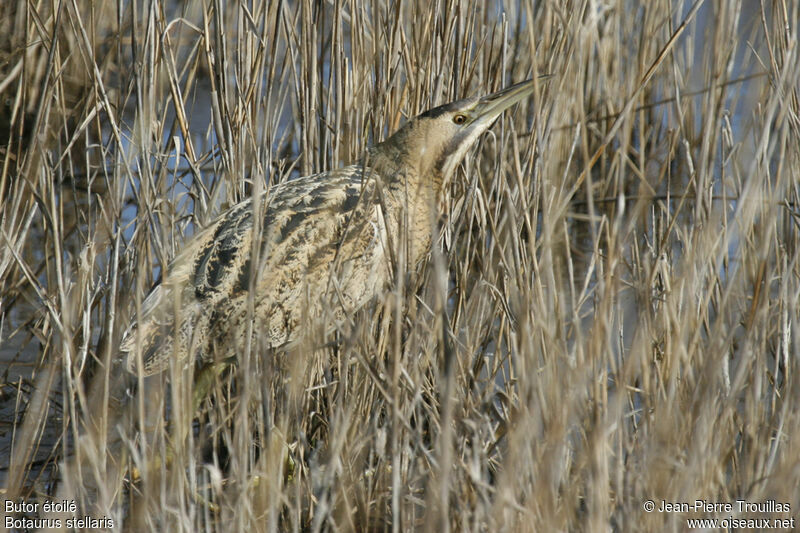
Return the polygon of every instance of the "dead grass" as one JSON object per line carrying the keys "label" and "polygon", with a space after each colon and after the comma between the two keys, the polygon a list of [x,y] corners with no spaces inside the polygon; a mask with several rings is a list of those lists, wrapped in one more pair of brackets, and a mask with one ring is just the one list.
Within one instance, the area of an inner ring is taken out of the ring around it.
{"label": "dead grass", "polygon": [[[3,363],[1,452],[6,498],[34,502],[65,495],[93,517],[110,517],[125,527],[175,531],[350,530],[685,530],[687,517],[796,518],[800,509],[800,396],[797,377],[800,280],[800,61],[797,41],[800,6],[793,2],[537,2],[484,7],[469,2],[264,2],[68,2],[1,4],[0,13],[0,353]],[[195,230],[227,206],[271,184],[348,163],[415,114],[431,106],[545,74],[535,97],[505,115],[458,170],[441,238],[424,269],[401,281],[380,303],[355,317],[352,331],[330,337],[331,349],[275,355],[253,347],[229,376],[218,377],[199,414],[191,412],[191,380],[174,372],[144,386],[125,436],[139,440],[112,447],[117,430],[103,408],[123,372],[113,364],[120,337],[160,270]],[[774,513],[645,513],[646,502],[782,502],[791,510]],[[157,428],[138,433],[146,410]],[[175,459],[154,468],[153,459],[170,453]],[[143,474],[132,484],[130,466]],[[173,385],[159,394],[163,378]]]}

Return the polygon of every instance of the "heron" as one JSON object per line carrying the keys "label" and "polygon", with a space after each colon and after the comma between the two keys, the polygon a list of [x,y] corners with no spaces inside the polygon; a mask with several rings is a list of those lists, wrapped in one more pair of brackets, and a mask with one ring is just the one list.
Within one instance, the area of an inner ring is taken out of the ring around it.
{"label": "heron", "polygon": [[270,348],[287,348],[305,339],[309,319],[333,327],[381,295],[396,278],[398,268],[415,269],[431,251],[435,228],[452,175],[480,135],[487,131],[504,111],[533,93],[534,85],[532,78],[489,95],[461,99],[429,110],[410,120],[384,141],[368,149],[356,164],[284,182],[231,207],[189,240],[144,301],[138,316],[123,336],[121,347],[128,371],[148,376],[162,372],[173,362],[179,365],[206,362],[216,357],[234,361],[243,352],[248,335],[257,335]]}

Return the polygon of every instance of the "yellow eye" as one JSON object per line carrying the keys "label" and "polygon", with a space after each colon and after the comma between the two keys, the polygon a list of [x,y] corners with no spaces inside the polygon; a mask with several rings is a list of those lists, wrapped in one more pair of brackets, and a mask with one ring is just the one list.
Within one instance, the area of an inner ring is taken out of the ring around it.
{"label": "yellow eye", "polygon": [[458,114],[453,117],[453,122],[458,125],[464,124],[466,122],[467,118],[466,116],[461,114]]}

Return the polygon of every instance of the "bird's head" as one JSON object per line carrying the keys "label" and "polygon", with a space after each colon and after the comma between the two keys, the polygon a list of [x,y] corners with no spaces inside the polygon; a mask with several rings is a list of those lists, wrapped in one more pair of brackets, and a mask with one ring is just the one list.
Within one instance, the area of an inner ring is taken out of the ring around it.
{"label": "bird's head", "polygon": [[402,160],[405,165],[414,165],[418,174],[442,183],[448,179],[478,137],[488,129],[502,112],[514,104],[527,97],[533,92],[534,80],[528,80],[489,95],[458,100],[429,110],[412,119],[383,143],[375,148]]}

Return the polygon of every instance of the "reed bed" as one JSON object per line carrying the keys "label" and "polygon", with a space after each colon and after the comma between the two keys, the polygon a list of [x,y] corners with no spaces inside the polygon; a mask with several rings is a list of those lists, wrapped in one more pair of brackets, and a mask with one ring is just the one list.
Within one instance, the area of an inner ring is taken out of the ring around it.
{"label": "reed bed", "polygon": [[[369,530],[684,531],[689,517],[797,519],[800,508],[800,344],[800,69],[797,2],[706,1],[422,2],[153,0],[149,2],[67,0],[0,3],[0,399],[0,463],[6,501],[75,501],[75,516],[113,519],[116,529],[182,531]],[[163,268],[192,234],[226,207],[281,181],[347,164],[419,111],[457,98],[490,92],[531,77],[541,77],[535,96],[504,115],[457,171],[431,258],[353,320],[349,328],[287,354],[253,347],[229,373],[211,377],[211,393],[192,409],[192,381],[174,369],[140,389],[133,418],[121,423],[106,408],[124,372],[117,361],[120,338]],[[733,502],[735,511],[645,512],[647,502]],[[736,513],[736,501],[785,503],[787,507]],[[141,433],[145,410],[159,420]],[[46,518],[44,512],[22,513],[14,518]]]}

